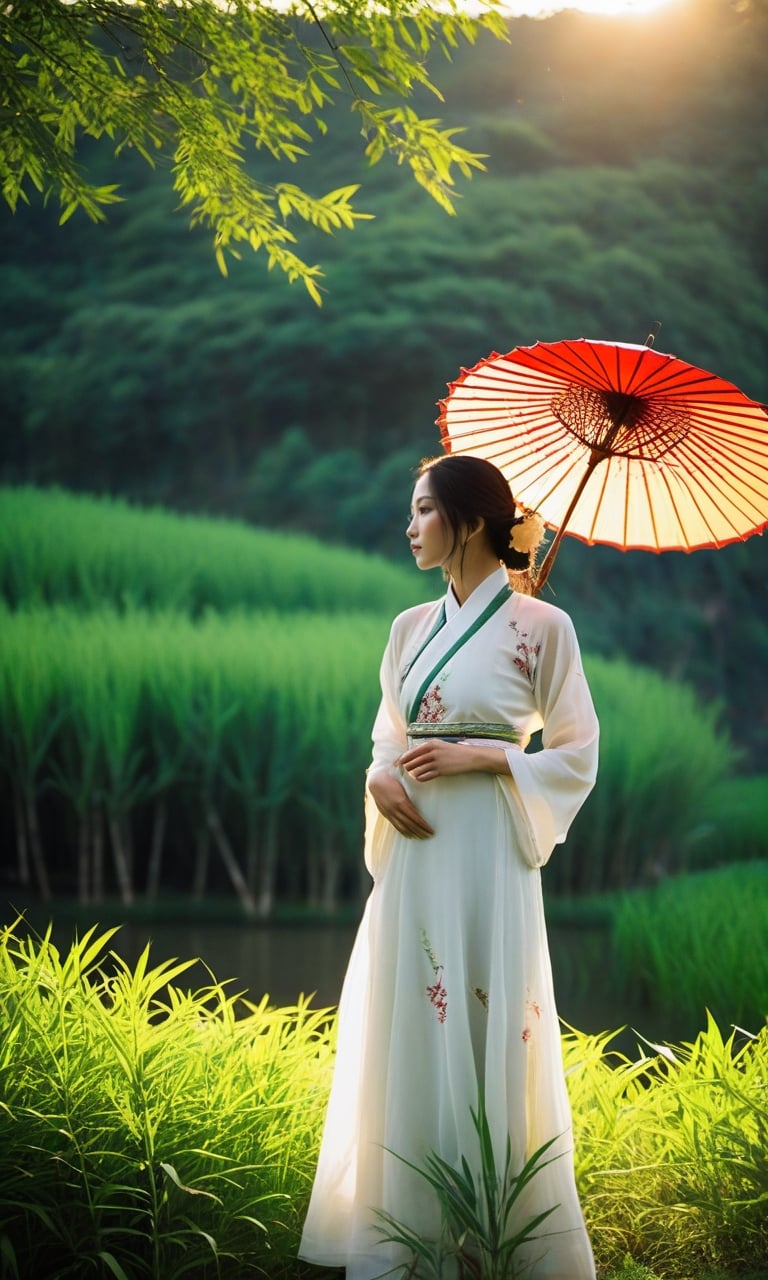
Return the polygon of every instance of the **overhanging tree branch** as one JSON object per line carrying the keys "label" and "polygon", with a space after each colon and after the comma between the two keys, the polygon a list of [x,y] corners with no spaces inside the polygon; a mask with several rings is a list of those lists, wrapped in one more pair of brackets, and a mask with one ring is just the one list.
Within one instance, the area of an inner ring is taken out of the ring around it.
{"label": "overhanging tree branch", "polygon": [[[83,138],[110,138],[116,153],[132,147],[149,163],[164,153],[170,158],[174,185],[193,225],[209,227],[221,271],[244,243],[267,254],[267,262],[303,284],[318,303],[321,267],[307,263],[297,250],[301,223],[332,233],[368,216],[354,205],[359,185],[352,182],[317,196],[294,183],[258,181],[248,170],[248,145],[282,163],[298,165],[329,126],[328,114],[340,95],[360,116],[364,153],[371,165],[388,153],[409,166],[417,182],[449,212],[453,212],[454,171],[466,176],[482,166],[481,157],[459,146],[439,120],[421,118],[409,101],[417,85],[440,95],[427,70],[426,58],[436,46],[447,55],[460,39],[472,41],[483,28],[503,38],[507,32],[492,0],[473,18],[449,3],[439,9],[424,0],[390,0],[372,7],[355,0],[299,0],[293,9],[279,10],[266,0],[136,0],[122,4],[93,0],[13,0],[0,11],[0,190],[13,211],[35,193],[61,204],[61,222],[80,209],[96,221],[119,196],[118,186],[94,184],[82,159]],[[328,52],[312,43],[312,31],[319,31]]]}

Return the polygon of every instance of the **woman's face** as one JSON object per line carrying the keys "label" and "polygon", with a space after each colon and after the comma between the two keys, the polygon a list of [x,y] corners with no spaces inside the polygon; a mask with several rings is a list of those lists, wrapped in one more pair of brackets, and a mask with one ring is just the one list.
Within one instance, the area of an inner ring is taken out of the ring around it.
{"label": "woman's face", "polygon": [[424,570],[445,566],[452,552],[454,540],[451,528],[444,519],[431,493],[429,472],[419,478],[413,490],[411,509],[411,518],[406,531],[417,566]]}

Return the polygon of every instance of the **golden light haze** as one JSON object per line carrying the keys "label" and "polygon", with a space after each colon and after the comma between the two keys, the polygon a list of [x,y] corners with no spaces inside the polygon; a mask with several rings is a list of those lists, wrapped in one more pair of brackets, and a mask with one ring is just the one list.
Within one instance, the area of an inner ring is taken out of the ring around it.
{"label": "golden light haze", "polygon": [[575,10],[596,15],[613,16],[645,14],[673,5],[677,0],[507,0],[499,7],[510,16],[519,16],[544,17],[565,9]]}

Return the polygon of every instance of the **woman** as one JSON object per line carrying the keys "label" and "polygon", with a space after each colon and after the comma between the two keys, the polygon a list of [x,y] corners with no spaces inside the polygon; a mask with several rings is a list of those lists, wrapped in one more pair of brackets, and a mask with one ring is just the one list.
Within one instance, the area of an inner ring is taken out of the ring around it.
{"label": "woman", "polygon": [[[375,882],[354,947],[341,998],[336,1066],[321,1152],[299,1256],[313,1262],[346,1267],[348,1280],[370,1280],[409,1261],[403,1248],[382,1240],[380,1209],[430,1240],[440,1236],[440,1214],[432,1191],[403,1161],[420,1166],[431,1151],[455,1165],[464,1157],[477,1169],[477,1138],[470,1111],[483,1098],[500,1169],[510,1135],[514,1170],[551,1138],[551,1161],[531,1182],[511,1231],[538,1213],[555,1209],[514,1259],[530,1280],[591,1280],[595,1269],[574,1186],[569,1114],[538,875],[595,782],[598,728],[571,621],[560,609],[511,589],[509,572],[531,568],[525,538],[531,518],[518,517],[510,490],[500,471],[482,459],[446,455],[421,465],[407,533],[419,569],[442,567],[449,583],[445,599],[411,608],[395,619],[381,668],[382,700],[373,731],[374,750],[366,794],[366,862]],[[543,728],[542,751],[527,754],[524,748],[537,728]]]}

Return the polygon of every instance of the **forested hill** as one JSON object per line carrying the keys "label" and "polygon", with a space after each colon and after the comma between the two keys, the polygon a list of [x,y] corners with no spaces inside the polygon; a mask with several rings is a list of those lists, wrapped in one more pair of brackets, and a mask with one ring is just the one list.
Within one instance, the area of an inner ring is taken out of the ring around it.
{"label": "forested hill", "polygon": [[[0,214],[3,305],[0,317],[0,480],[113,492],[187,509],[236,515],[273,528],[298,527],[332,540],[392,553],[401,541],[412,464],[439,449],[435,403],[461,366],[521,343],[584,336],[642,342],[654,321],[663,322],[656,346],[729,377],[756,399],[768,400],[768,88],[765,75],[768,21],[764,6],[719,0],[672,1],[651,16],[608,20],[574,13],[511,21],[509,45],[485,39],[433,70],[446,99],[433,113],[468,126],[466,145],[488,153],[487,171],[462,186],[458,217],[450,218],[387,159],[371,170],[354,160],[356,117],[342,106],[303,180],[317,192],[361,180],[360,206],[376,218],[304,248],[327,269],[322,310],[250,253],[222,280],[207,235],[190,231],[163,175],[134,158],[98,151],[93,162],[105,181],[121,181],[128,198],[98,227],[79,215],[59,229],[55,212],[34,206]],[[595,648],[622,652],[695,679],[706,692],[725,696],[756,757],[768,758],[768,617],[764,543],[755,539],[714,556],[623,556],[568,544],[553,580],[559,602],[573,609]],[[273,172],[257,155],[253,170],[268,180]]]}
{"label": "forested hill", "polygon": [[[467,125],[466,145],[488,153],[487,172],[464,184],[457,217],[451,219],[387,159],[371,169],[354,161],[357,118],[344,107],[312,160],[317,191],[359,178],[365,184],[358,202],[377,217],[333,238],[318,236],[311,250],[328,270],[322,311],[251,252],[221,280],[207,234],[190,232],[163,173],[152,173],[141,160],[100,154],[104,180],[121,181],[130,197],[98,227],[79,214],[59,229],[56,211],[34,206],[0,214],[3,303],[1,356],[2,480],[52,480],[258,516],[264,499],[260,453],[292,427],[302,427],[322,449],[352,447],[376,461],[403,447],[409,458],[436,449],[435,402],[461,366],[519,343],[583,336],[642,342],[656,319],[664,325],[656,345],[734,380],[756,399],[768,400],[768,86],[765,74],[768,18],[744,15],[728,0],[674,1],[646,18],[602,19],[574,13],[511,22],[508,46],[489,37],[434,69],[446,101],[428,108]],[[377,527],[346,531],[370,544],[380,541]]]}

